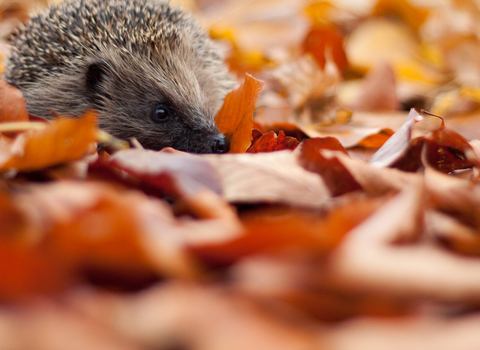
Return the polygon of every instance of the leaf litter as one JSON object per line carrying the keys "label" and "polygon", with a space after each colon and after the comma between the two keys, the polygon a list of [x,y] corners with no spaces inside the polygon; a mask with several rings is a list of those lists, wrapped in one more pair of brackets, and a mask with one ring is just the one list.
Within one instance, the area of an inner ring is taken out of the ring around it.
{"label": "leaf litter", "polygon": [[[342,1],[256,1],[179,1],[197,14],[225,48],[229,67],[244,83],[230,93],[216,119],[218,127],[232,141],[229,155],[190,155],[170,149],[155,152],[138,147],[133,149],[97,129],[95,112],[73,119],[61,118],[45,123],[28,114],[21,92],[0,80],[0,349],[185,349],[478,349],[480,317],[479,121],[478,63],[473,60],[480,48],[477,5],[470,1],[448,3],[378,0],[368,6]],[[41,4],[28,0],[5,5],[0,24],[10,15],[24,22],[28,10]]]}

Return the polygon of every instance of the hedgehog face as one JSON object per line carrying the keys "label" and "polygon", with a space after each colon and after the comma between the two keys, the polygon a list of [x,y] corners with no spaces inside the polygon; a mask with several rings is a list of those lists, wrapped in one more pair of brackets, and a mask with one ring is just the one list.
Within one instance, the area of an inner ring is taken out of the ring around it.
{"label": "hedgehog face", "polygon": [[6,81],[22,89],[29,113],[38,117],[50,119],[55,115],[68,116],[80,116],[90,109],[97,109],[99,113],[99,123],[102,128],[114,135],[125,139],[136,137],[145,147],[159,149],[168,146],[191,152],[225,152],[228,148],[228,141],[219,132],[212,117],[220,108],[225,94],[233,88],[234,82],[221,59],[220,51],[196,23],[194,19],[166,1],[150,0],[71,0],[52,5],[49,9],[32,17],[28,24],[14,35],[12,49],[6,74]]}
{"label": "hedgehog face", "polygon": [[127,139],[135,137],[145,148],[158,150],[168,146],[179,150],[196,153],[227,153],[230,145],[228,140],[216,127],[206,96],[191,69],[180,62],[168,65],[170,72],[159,66],[148,66],[132,57],[125,59],[91,62],[86,69],[85,82],[87,93],[94,108],[99,111],[99,123],[101,128],[120,138]]}

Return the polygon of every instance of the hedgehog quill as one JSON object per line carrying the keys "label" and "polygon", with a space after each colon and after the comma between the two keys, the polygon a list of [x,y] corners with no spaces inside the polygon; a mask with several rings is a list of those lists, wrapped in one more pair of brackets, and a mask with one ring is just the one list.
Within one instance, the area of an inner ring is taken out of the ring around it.
{"label": "hedgehog quill", "polygon": [[135,137],[144,147],[157,150],[167,147],[194,153],[224,153],[229,151],[229,141],[216,127],[213,117],[220,108],[225,96],[234,87],[234,82],[223,62],[216,46],[190,15],[164,1],[146,0],[67,0],[32,17],[26,25],[15,32],[12,39],[12,52],[7,62],[5,79],[24,93],[29,113],[40,118],[51,119],[56,115],[69,116],[80,116],[88,110],[97,110],[99,114],[99,127],[119,138],[127,139]]}

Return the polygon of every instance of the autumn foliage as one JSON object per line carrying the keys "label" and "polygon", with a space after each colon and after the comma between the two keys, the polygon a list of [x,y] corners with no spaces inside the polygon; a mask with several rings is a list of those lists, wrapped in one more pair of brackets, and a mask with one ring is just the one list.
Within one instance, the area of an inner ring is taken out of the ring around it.
{"label": "autumn foliage", "polygon": [[[132,140],[134,147],[99,130],[94,110],[76,118],[59,117],[49,123],[29,115],[21,91],[0,80],[0,349],[265,349],[480,349],[478,326],[480,322],[480,96],[479,33],[470,26],[458,26],[459,17],[471,24],[480,20],[477,6],[471,1],[419,6],[407,0],[376,1],[370,7],[346,8],[338,2],[259,1],[255,2],[182,1],[196,13],[227,50],[227,62],[239,79],[239,87],[229,94],[214,121],[232,143],[229,154],[192,155],[170,149],[148,151]],[[23,19],[29,2],[6,6],[2,13]]]}

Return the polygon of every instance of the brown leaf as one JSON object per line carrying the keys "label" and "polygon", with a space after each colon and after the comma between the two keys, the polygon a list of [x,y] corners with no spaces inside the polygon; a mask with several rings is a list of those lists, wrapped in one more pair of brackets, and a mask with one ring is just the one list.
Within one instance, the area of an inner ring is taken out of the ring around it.
{"label": "brown leaf", "polygon": [[[418,185],[407,188],[355,229],[345,238],[331,262],[331,278],[335,285],[352,290],[365,291],[411,298],[425,298],[453,302],[467,301],[478,303],[480,292],[480,261],[458,256],[436,246],[417,240],[422,231],[422,224],[424,196],[421,181]],[[397,244],[408,241],[410,244]]]}
{"label": "brown leaf", "polygon": [[43,130],[33,132],[27,135],[21,134],[17,137],[17,141],[22,140],[20,148],[14,147],[15,143],[12,143],[8,153],[2,156],[5,159],[0,166],[0,170],[3,171],[10,169],[15,169],[21,171],[28,171],[40,169],[81,158],[90,150],[97,137],[96,115],[92,113],[87,113],[82,119],[59,119],[54,123],[50,124]]}
{"label": "brown leaf", "polygon": [[429,167],[425,167],[425,181],[432,207],[455,218],[466,225],[470,226],[476,230],[480,230],[480,186],[473,182],[467,181],[443,174]]}
{"label": "brown leaf", "polygon": [[271,131],[255,139],[255,136],[252,144],[246,152],[247,153],[274,152],[272,151],[284,150],[288,149],[293,150],[298,146],[299,142],[298,140],[292,137],[287,137],[283,131],[281,130],[277,136],[273,131]]}
{"label": "brown leaf", "polygon": [[336,153],[347,155],[346,151],[340,143],[334,138],[316,138],[303,141],[300,147],[299,159],[303,167],[308,170],[319,174],[325,182],[332,196],[338,196],[352,191],[359,190],[362,188],[357,182],[348,170],[337,157]]}
{"label": "brown leaf", "polygon": [[318,212],[286,207],[275,207],[251,210],[240,214],[240,218],[245,228],[245,234],[235,239],[218,244],[206,242],[192,247],[195,254],[210,263],[221,264],[231,263],[245,256],[269,252],[287,251],[291,249],[300,249],[304,254],[311,253],[317,255],[322,255],[329,252],[338,245],[346,233],[373,213],[384,201],[366,199],[364,200],[353,200],[342,206],[335,208],[326,215],[322,215]]}
{"label": "brown leaf", "polygon": [[333,137],[339,140],[343,147],[348,148],[354,147],[360,145],[371,137],[378,137],[379,134],[381,139],[385,139],[385,135],[390,135],[394,133],[389,128],[366,127],[356,124],[340,124],[328,126],[322,126],[317,124],[302,128],[302,131],[311,138]]}
{"label": "brown leaf", "polygon": [[335,64],[340,70],[344,70],[348,63],[347,57],[344,50],[343,38],[339,30],[332,25],[317,25],[319,24],[313,26],[309,33],[307,35],[303,44],[303,51],[312,54],[322,71],[325,67],[327,59],[326,56],[331,55],[331,58]]}
{"label": "brown leaf", "polygon": [[432,232],[445,246],[454,251],[463,254],[475,256],[480,256],[480,235],[478,229],[473,228],[462,223],[451,216],[436,212],[430,212],[428,218],[429,226]]}
{"label": "brown leaf", "polygon": [[206,161],[200,157],[181,152],[170,153],[139,149],[130,149],[117,152],[110,158],[108,162],[115,167],[124,171],[146,184],[148,184],[162,191],[168,195],[178,197],[193,195],[204,187],[208,188],[216,193],[221,194],[222,190],[219,177],[214,168]]}
{"label": "brown leaf", "polygon": [[295,155],[290,151],[280,151],[278,152],[238,155],[224,155],[220,156],[212,155],[203,156],[214,166],[220,175],[225,199],[230,202],[241,203],[280,203],[310,207],[322,207],[330,196],[328,191],[320,177],[307,171],[300,166]]}
{"label": "brown leaf", "polygon": [[0,79],[0,122],[16,122],[29,121],[29,117],[27,109],[25,100],[20,90],[14,87],[9,85],[4,79]]}
{"label": "brown leaf", "polygon": [[[474,150],[467,140],[451,128],[447,127],[441,118],[441,125],[435,130],[424,136],[412,140],[403,155],[392,163],[391,166],[406,171],[415,171],[422,166],[431,166],[440,171],[447,173],[460,169],[467,169],[479,164],[480,161]],[[425,160],[429,164],[423,164]]]}
{"label": "brown leaf", "polygon": [[[324,286],[317,280],[323,280],[323,272],[319,265],[324,266],[319,260],[312,261],[311,257],[305,255],[300,258],[296,255],[283,252],[278,254],[261,254],[242,259],[231,268],[231,279],[234,286],[250,296],[272,305],[287,305],[309,318],[313,317],[317,320],[328,322],[336,322],[344,320],[351,320],[354,316],[364,315],[382,317],[402,316],[411,312],[411,307],[403,300],[389,296],[369,295],[347,291],[341,291],[333,289],[329,286]],[[367,206],[373,204],[373,200],[361,201]]]}
{"label": "brown leaf", "polygon": [[231,144],[230,153],[244,153],[250,145],[253,126],[253,115],[257,99],[264,83],[256,79],[250,75],[246,74],[244,83],[238,88],[227,95],[223,105],[215,118],[215,122],[222,133],[230,140]]}
{"label": "brown leaf", "polygon": [[350,173],[366,193],[373,195],[383,195],[390,192],[397,192],[408,186],[412,186],[421,176],[417,174],[408,173],[397,169],[385,168],[380,168],[374,167],[367,163],[358,160],[352,159],[342,154],[337,154],[337,158]]}
{"label": "brown leaf", "polygon": [[444,172],[450,172],[459,169],[471,168],[473,165],[468,157],[474,157],[474,151],[469,142],[454,130],[445,125],[445,122],[442,120],[441,126],[436,130],[427,135],[426,139],[432,142],[427,144],[427,155],[429,163],[430,164],[437,169]]}
{"label": "brown leaf", "polygon": [[[175,218],[169,206],[160,200],[148,197],[141,192],[120,190],[110,185],[98,182],[86,182],[61,181],[49,184],[24,186],[22,191],[9,199],[3,200],[3,211],[9,218],[0,233],[0,275],[6,283],[0,285],[0,299],[9,300],[42,293],[58,291],[82,278],[117,288],[139,288],[164,275],[173,275],[188,279],[198,275],[197,266],[184,248],[187,241],[197,242],[208,237],[210,242],[235,237],[241,230],[235,216],[230,211],[219,208],[220,201],[212,201],[198,193],[195,201],[206,218],[202,220],[185,219],[181,220]],[[15,261],[16,269],[10,268]]]}
{"label": "brown leaf", "polygon": [[324,69],[320,68],[314,58],[309,53],[294,61],[285,63],[277,68],[272,72],[273,76],[283,88],[286,92],[291,105],[295,110],[302,110],[310,100],[320,99],[324,97],[327,91],[332,89],[341,79],[339,69],[329,60]]}

